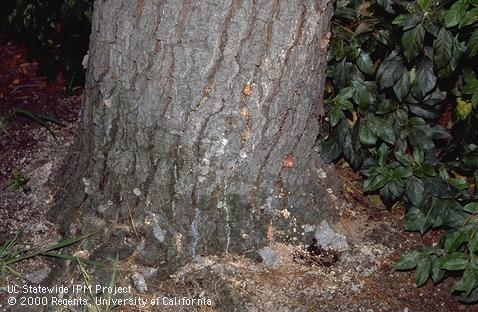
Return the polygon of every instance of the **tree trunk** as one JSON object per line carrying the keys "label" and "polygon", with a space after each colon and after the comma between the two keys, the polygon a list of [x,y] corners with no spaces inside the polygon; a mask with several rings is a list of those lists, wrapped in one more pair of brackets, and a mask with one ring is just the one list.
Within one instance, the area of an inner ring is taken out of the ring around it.
{"label": "tree trunk", "polygon": [[74,234],[100,227],[104,229],[97,255],[119,253],[121,259],[135,254],[143,263],[161,268],[165,274],[194,256],[216,252],[253,252],[273,241],[288,243],[311,243],[315,224],[335,214],[335,204],[318,176],[322,166],[313,148],[319,129],[319,112],[323,90],[326,51],[332,6],[327,0],[274,1],[270,0],[173,1],[155,0],[99,0],[95,2],[86,87],[86,97],[79,137],[79,147],[73,158],[75,167],[66,173],[65,186],[50,217]]}

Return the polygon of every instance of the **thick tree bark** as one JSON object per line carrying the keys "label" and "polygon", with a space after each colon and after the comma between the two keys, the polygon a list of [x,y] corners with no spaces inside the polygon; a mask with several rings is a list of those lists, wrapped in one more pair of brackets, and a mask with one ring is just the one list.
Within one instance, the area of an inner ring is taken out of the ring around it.
{"label": "thick tree bark", "polygon": [[332,7],[328,0],[299,0],[291,1],[253,0],[175,1],[153,0],[98,0],[95,4],[87,78],[85,107],[83,112],[78,152],[74,159],[76,167],[67,174],[65,188],[50,216],[73,233],[85,232],[94,227],[105,226],[105,237],[98,250],[107,254],[119,253],[122,258],[135,253],[144,264],[163,267],[165,274],[193,256],[220,251],[233,252],[251,252],[273,241],[310,244],[314,226],[334,213],[334,204],[317,176],[322,164],[313,149],[319,126],[318,117],[323,89],[325,58]]}

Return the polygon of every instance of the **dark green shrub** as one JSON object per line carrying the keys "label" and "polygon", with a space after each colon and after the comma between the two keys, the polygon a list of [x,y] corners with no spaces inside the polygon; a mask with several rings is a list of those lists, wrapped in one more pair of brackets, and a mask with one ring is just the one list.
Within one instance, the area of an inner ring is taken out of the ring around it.
{"label": "dark green shrub", "polygon": [[478,300],[478,205],[476,188],[478,180],[478,65],[478,0],[461,0],[454,2],[434,2],[423,0],[409,2],[386,0],[371,1],[357,0],[338,0],[336,6],[328,57],[326,96],[328,122],[330,129],[328,137],[322,139],[321,156],[330,162],[343,156],[350,165],[364,175],[364,192],[379,193],[384,203],[390,207],[401,201],[406,202],[405,230],[425,232],[440,227],[448,230],[438,245],[405,254],[396,265],[398,269],[416,269],[416,284],[422,286],[430,277],[436,284],[450,272],[462,272],[462,277],[453,288],[463,301],[470,302]]}

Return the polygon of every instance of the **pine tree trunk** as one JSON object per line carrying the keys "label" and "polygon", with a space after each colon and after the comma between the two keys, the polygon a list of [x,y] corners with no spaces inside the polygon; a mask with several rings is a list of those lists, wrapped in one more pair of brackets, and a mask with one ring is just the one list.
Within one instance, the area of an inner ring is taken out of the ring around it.
{"label": "pine tree trunk", "polygon": [[97,255],[120,255],[123,259],[135,253],[142,263],[161,267],[165,274],[194,256],[222,251],[251,253],[273,240],[288,243],[310,243],[314,226],[335,214],[333,198],[327,195],[325,183],[318,177],[322,165],[313,148],[319,129],[319,115],[324,82],[325,58],[332,7],[328,0],[273,1],[269,0],[168,1],[138,0],[99,0],[95,2],[86,87],[86,96],[77,151],[70,162],[70,170],[65,173],[65,186],[50,216],[72,235],[102,226],[101,240],[97,246]]}

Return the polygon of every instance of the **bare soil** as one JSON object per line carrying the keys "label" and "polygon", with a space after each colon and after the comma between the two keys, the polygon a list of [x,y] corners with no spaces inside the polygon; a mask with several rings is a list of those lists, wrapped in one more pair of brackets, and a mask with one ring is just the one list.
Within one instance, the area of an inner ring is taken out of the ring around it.
{"label": "bare soil", "polygon": [[[199,257],[165,281],[154,280],[154,268],[140,267],[132,258],[119,263],[116,285],[125,287],[132,286],[130,297],[140,297],[149,302],[145,307],[120,305],[115,311],[432,311],[478,311],[476,307],[460,303],[450,290],[455,278],[451,277],[436,286],[429,281],[425,286],[417,288],[414,283],[414,272],[395,272],[394,263],[406,251],[437,242],[440,236],[437,231],[423,235],[403,231],[403,209],[388,210],[362,193],[360,176],[352,171],[344,162],[335,165],[343,183],[343,192],[334,196],[345,196],[347,203],[342,209],[340,222],[341,230],[347,237],[349,249],[329,262],[316,261],[306,253],[288,246],[280,246],[282,259],[278,266],[270,267],[241,255],[223,254]],[[43,115],[50,116],[65,122],[66,128],[50,124],[56,139],[42,126],[30,119],[18,116],[3,127],[6,132],[0,133],[0,243],[13,236],[18,230],[22,230],[18,243],[31,249],[49,245],[61,239],[54,224],[44,217],[53,204],[55,193],[63,184],[53,178],[61,174],[62,163],[74,147],[82,98],[80,89],[75,90],[72,96],[66,96],[64,79],[60,76],[49,82],[37,74],[37,64],[27,59],[25,49],[4,41],[0,44],[0,117],[18,107]],[[37,257],[17,264],[14,269],[25,275],[23,279],[10,275],[0,282],[0,311],[51,311],[51,307],[21,307],[7,305],[7,285],[41,284],[49,285],[58,266],[67,271],[62,281],[67,286],[84,283],[84,276],[76,264],[42,257]],[[213,306],[153,306],[150,299],[184,297],[191,298],[210,298]],[[12,179],[11,172],[15,167],[30,179],[25,190],[12,188],[10,184]],[[106,283],[112,272],[109,264],[104,270],[85,267],[94,281]],[[66,252],[85,258],[89,257],[88,251],[82,250],[81,244]],[[67,308],[60,306],[55,311],[81,311],[79,306]],[[96,310],[91,301],[88,310]]]}

